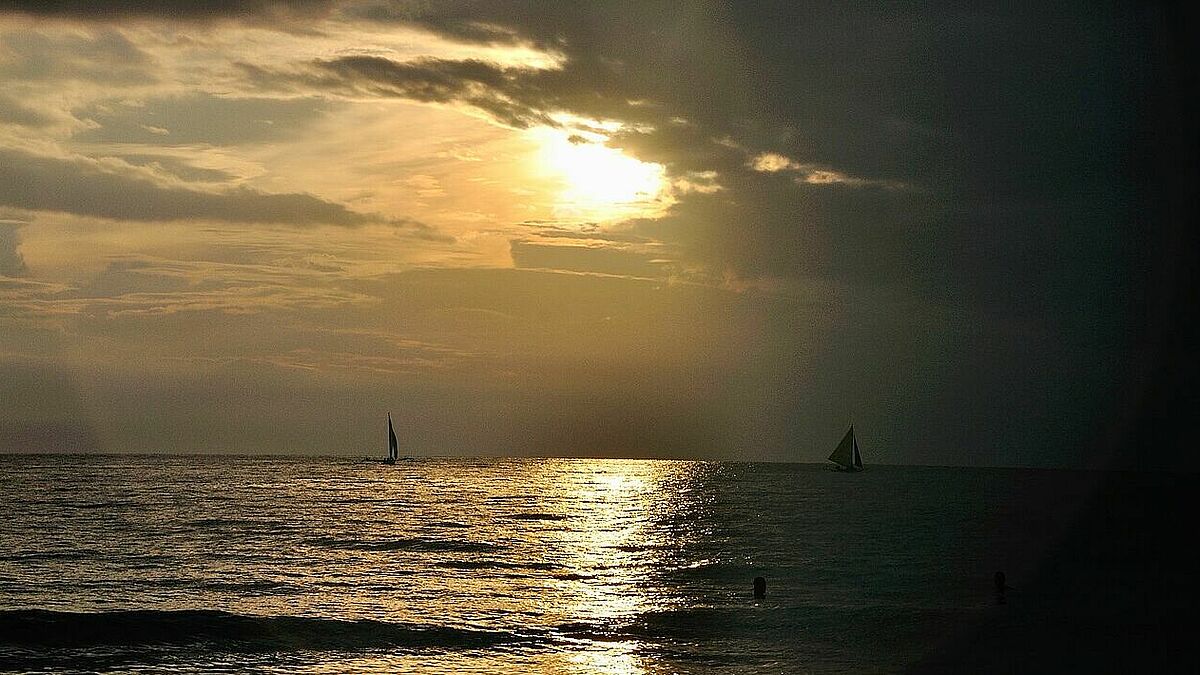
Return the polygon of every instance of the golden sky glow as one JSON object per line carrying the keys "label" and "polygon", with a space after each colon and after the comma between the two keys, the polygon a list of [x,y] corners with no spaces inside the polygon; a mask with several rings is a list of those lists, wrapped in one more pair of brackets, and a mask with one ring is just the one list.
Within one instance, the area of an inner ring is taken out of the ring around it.
{"label": "golden sky glow", "polygon": [[[105,157],[110,171],[140,173],[145,179],[181,183],[174,166],[193,167],[214,177],[197,186],[206,191],[243,187],[268,193],[304,193],[386,219],[416,220],[455,239],[451,245],[430,241],[416,245],[370,225],[356,230],[323,229],[318,237],[325,256],[340,248],[339,260],[360,273],[397,270],[397,266],[512,266],[507,241],[526,232],[525,221],[615,224],[629,218],[662,216],[672,201],[665,167],[641,161],[609,145],[596,130],[612,132],[622,125],[556,112],[550,125],[515,130],[467,105],[358,96],[325,98],[297,97],[298,91],[263,91],[249,85],[238,73],[239,63],[287,70],[307,60],[370,54],[409,63],[423,59],[468,60],[527,71],[559,68],[562,55],[524,45],[485,46],[447,40],[422,30],[339,21],[329,23],[318,36],[235,26],[198,30],[196,38],[183,42],[148,23],[133,24],[119,34],[119,48],[144,53],[146,77],[130,72],[126,95],[73,76],[63,83],[31,78],[14,88],[57,121],[31,140],[25,128],[0,126],[0,139],[11,146],[68,157]],[[87,217],[66,216],[27,230],[22,237],[24,262],[35,269],[78,277],[106,267],[112,256],[158,255],[187,243],[199,250],[218,242],[190,228],[133,226],[96,230]],[[118,35],[75,24],[15,17],[0,18],[0,28],[8,38],[9,65],[14,68],[50,49],[93,49]],[[262,239],[263,246],[277,246],[281,239],[260,227],[235,232],[224,226],[219,241]],[[187,99],[199,97],[213,115],[189,114]],[[217,110],[254,101],[225,120]],[[96,111],[90,120],[80,110]]]}

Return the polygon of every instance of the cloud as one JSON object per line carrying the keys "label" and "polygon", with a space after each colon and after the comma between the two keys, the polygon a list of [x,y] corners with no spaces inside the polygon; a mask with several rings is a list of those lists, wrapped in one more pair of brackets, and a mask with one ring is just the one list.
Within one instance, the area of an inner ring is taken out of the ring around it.
{"label": "cloud", "polygon": [[[54,157],[0,148],[0,205],[38,211],[56,211],[103,218],[144,221],[207,220],[254,223],[359,225],[389,221],[381,216],[360,213],[308,194],[266,193],[243,187],[217,191],[198,190],[183,184],[165,184],[152,179],[152,174],[115,160],[98,160],[80,156]],[[409,221],[390,221],[394,224],[426,229],[423,225]]]}
{"label": "cloud", "polygon": [[112,261],[92,278],[73,286],[27,283],[0,288],[6,307],[6,315],[30,320],[71,317],[84,321],[97,318],[105,321],[164,318],[182,315],[221,316],[246,316],[268,313],[278,317],[306,312],[311,313],[347,305],[374,303],[373,298],[346,287],[346,275],[340,271],[333,272],[287,266],[279,262],[226,263],[209,260],[170,260],[139,257],[128,257]]}
{"label": "cloud", "polygon": [[0,276],[13,277],[22,277],[28,272],[24,259],[19,250],[20,241],[18,230],[23,224],[0,221]]}
{"label": "cloud", "polygon": [[787,170],[797,170],[801,168],[800,164],[787,157],[777,153],[765,152],[754,157],[751,162],[751,166],[755,171],[766,172],[775,172]]}
{"label": "cloud", "polygon": [[0,92],[0,124],[7,123],[30,127],[46,127],[54,123],[55,119],[51,116],[27,105]]}
{"label": "cloud", "polygon": [[[744,278],[814,274],[810,261],[830,249],[822,240],[845,238],[841,231],[823,231],[824,221],[855,233],[873,229],[870,254],[895,243],[902,249],[882,251],[885,264],[875,266],[871,278],[891,272],[911,281],[898,261],[906,256],[905,230],[915,219],[895,210],[906,198],[888,198],[866,193],[926,185],[946,172],[917,170],[903,152],[925,126],[846,117],[827,132],[842,142],[827,152],[796,129],[819,113],[837,114],[820,103],[815,110],[797,110],[791,98],[779,100],[781,92],[753,93],[777,72],[754,71],[735,35],[716,29],[724,10],[688,11],[668,19],[658,8],[614,7],[563,10],[521,3],[463,6],[452,3],[387,17],[461,38],[490,43],[509,37],[562,52],[557,69],[509,68],[477,60],[418,59],[403,61],[377,56],[352,56],[316,60],[281,69],[240,63],[248,78],[261,88],[303,93],[318,91],[354,98],[392,97],[469,106],[485,112],[501,124],[521,129],[537,125],[579,127],[589,120],[615,120],[607,145],[667,167],[681,203],[665,224],[635,223],[642,233],[678,247],[686,266],[707,265],[712,279],[724,279],[731,267]],[[817,195],[813,189],[837,189],[863,194],[859,197]],[[846,86],[831,80],[825,99],[847,95]],[[922,201],[920,213],[933,213],[942,194]],[[786,186],[761,172],[765,168],[789,174]],[[812,86],[799,75],[779,87]],[[872,153],[854,154],[866,134]],[[868,214],[884,216],[883,222],[864,222]],[[762,106],[764,95],[778,105]],[[800,62],[799,69],[824,67]],[[760,147],[782,147],[788,154]],[[714,61],[716,53],[730,58]]]}
{"label": "cloud", "polygon": [[114,22],[132,18],[150,18],[171,20],[206,21],[225,19],[279,20],[287,18],[314,17],[327,13],[334,3],[329,0],[207,0],[203,2],[193,2],[186,0],[140,0],[130,1],[118,0],[100,1],[78,0],[57,0],[50,2],[35,0],[7,0],[0,4],[0,13],[14,13],[50,17],[58,17],[99,22]]}
{"label": "cloud", "polygon": [[680,194],[685,195],[690,193],[711,194],[725,189],[720,185],[718,172],[711,170],[699,171],[685,172],[683,176],[672,180],[672,187]]}
{"label": "cloud", "polygon": [[120,159],[128,164],[149,169],[188,183],[225,183],[230,182],[238,178],[235,174],[219,169],[196,166],[189,161],[170,155],[133,153],[120,155]]}
{"label": "cloud", "polygon": [[89,31],[69,31],[49,33],[0,26],[3,43],[0,49],[0,77],[9,82],[49,82],[86,81],[121,86],[154,84],[158,78],[154,59],[118,30],[105,27]]}
{"label": "cloud", "polygon": [[875,180],[853,177],[838,171],[807,164],[803,164],[781,154],[770,152],[765,152],[753,157],[749,163],[750,168],[757,172],[770,173],[786,172],[799,174],[794,180],[798,183],[814,185],[837,185],[859,187],[875,186],[890,189],[905,189],[905,185],[899,181]]}
{"label": "cloud", "polygon": [[410,187],[420,198],[429,198],[444,197],[446,193],[441,184],[436,177],[425,174],[415,174],[404,180],[404,183]]}
{"label": "cloud", "polygon": [[[623,70],[609,63],[575,59],[555,63],[554,67],[506,66],[478,59],[453,59],[426,57],[402,60],[373,55],[355,55],[298,63],[286,68],[270,67],[247,62],[236,63],[251,84],[268,91],[325,92],[355,98],[395,97],[425,102],[462,104],[483,111],[500,123],[520,130],[534,126],[567,127],[587,131],[594,137],[597,132],[612,132],[614,127],[608,121],[617,120],[636,130],[638,121],[657,121],[664,111],[636,93],[637,85],[622,81]],[[588,125],[601,120],[601,126]]]}
{"label": "cloud", "polygon": [[593,273],[636,278],[665,278],[670,271],[670,267],[659,262],[651,255],[639,251],[609,246],[558,245],[520,240],[515,240],[510,243],[514,265],[518,268],[525,268]]}
{"label": "cloud", "polygon": [[537,125],[558,126],[548,112],[534,107],[518,99],[521,76],[540,71],[534,69],[506,68],[476,60],[452,60],[425,58],[409,62],[400,62],[377,56],[349,56],[333,59],[317,60],[293,70],[270,69],[247,63],[238,64],[252,82],[267,88],[300,86],[355,97],[394,97],[434,103],[462,103],[483,110],[502,123],[515,128],[526,128]]}
{"label": "cloud", "polygon": [[[1025,256],[1006,261],[1031,279],[1026,295],[1017,295],[981,248],[963,246],[983,228],[1002,250],[1035,241],[1051,256],[1063,256],[1108,277],[1097,257],[1072,249],[1074,229],[1107,208],[1094,205],[1072,213],[1078,203],[1070,192],[1056,192],[1051,201],[1036,201],[1044,185],[987,192],[991,178],[967,157],[991,139],[949,135],[950,112],[904,107],[905,89],[897,83],[929,75],[887,55],[903,48],[874,35],[881,52],[855,53],[852,81],[843,81],[836,56],[807,47],[797,53],[778,52],[774,39],[793,49],[807,40],[833,47],[823,28],[837,17],[818,15],[795,36],[762,24],[759,12],[733,13],[726,31],[714,34],[713,16],[638,21],[639,9],[623,17],[608,9],[561,11],[514,3],[502,6],[438,6],[405,20],[458,37],[495,41],[458,21],[467,17],[564,54],[558,69],[507,68],[486,62],[421,59],[402,62],[374,55],[317,60],[282,71],[242,65],[259,86],[330,92],[351,97],[395,97],[472,106],[515,128],[562,123],[564,112],[581,119],[614,119],[627,125],[611,134],[608,144],[667,167],[677,181],[678,204],[664,217],[629,222],[632,231],[668,245],[677,267],[704,268],[715,283],[728,283],[731,274],[744,286],[758,279],[821,277],[856,284],[899,284],[945,302],[970,302],[1009,314],[1031,315],[1029,297],[1068,291],[1045,278]],[[1057,131],[1060,159],[1053,175],[1069,174],[1077,162],[1096,164],[1085,140],[1056,118],[1043,120]],[[1016,156],[989,171],[1010,183],[1046,157]],[[882,30],[891,21],[886,12],[867,9],[854,16],[864,27]],[[518,260],[550,260],[545,250],[516,245]],[[1089,191],[1119,187],[1112,173],[1100,171]],[[569,269],[580,268],[579,252],[555,255]],[[862,108],[865,82],[879,97],[878,105]],[[1050,214],[1065,218],[1062,230],[1047,229]],[[739,39],[739,30],[755,31],[753,49]],[[1051,303],[1063,309],[1071,304],[1069,291]],[[680,32],[664,44],[660,33],[672,27]],[[997,206],[1013,218],[996,221]],[[1059,101],[1062,92],[1044,92],[1050,101]],[[914,86],[927,89],[937,84],[921,79]],[[1087,49],[1070,56],[1086,61]],[[960,39],[939,33],[929,39]],[[713,53],[731,56],[713,63]],[[935,90],[921,95],[937,101]],[[677,57],[663,65],[664,53]],[[1049,57],[1030,53],[1035,62]]]}
{"label": "cloud", "polygon": [[[897,284],[939,303],[1036,323],[1082,340],[1087,322],[1122,331],[1126,292],[1117,288],[1133,260],[1120,252],[1139,248],[1124,205],[1147,179],[1126,180],[1120,159],[1129,147],[1139,147],[1137,111],[1148,109],[1128,73],[1154,81],[1143,43],[1122,9],[1086,13],[1055,3],[988,12],[949,4],[898,7],[887,3],[862,3],[847,12],[784,2],[755,4],[630,2],[562,5],[519,1],[499,3],[434,3],[384,18],[483,43],[522,42],[561,53],[560,68],[546,72],[487,71],[469,86],[440,89],[468,105],[461,92],[483,87],[520,119],[560,110],[587,118],[614,118],[630,125],[612,135],[608,144],[664,166],[678,179],[690,172],[716,172],[719,192],[684,191],[667,217],[628,222],[631,231],[670,245],[680,264],[703,266],[713,278],[818,278],[866,286]],[[364,93],[394,72],[384,65],[377,70],[324,68]],[[1160,123],[1158,114],[1143,114],[1143,128]],[[1092,292],[1087,277],[1114,293]],[[440,64],[436,71],[452,76],[456,69]]]}
{"label": "cloud", "polygon": [[91,102],[71,111],[75,117],[91,126],[74,135],[73,141],[91,143],[136,143],[148,145],[187,145],[191,144],[232,145],[289,140],[297,138],[314,123],[324,118],[334,106],[330,102],[312,97],[284,99],[221,96],[205,93],[189,93],[176,95],[151,97],[134,101],[105,99]]}

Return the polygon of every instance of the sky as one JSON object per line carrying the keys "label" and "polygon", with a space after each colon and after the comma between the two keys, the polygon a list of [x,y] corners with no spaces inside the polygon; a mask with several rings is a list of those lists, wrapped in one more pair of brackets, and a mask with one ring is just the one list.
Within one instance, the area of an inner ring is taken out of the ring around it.
{"label": "sky", "polygon": [[1162,465],[1162,444],[1183,443],[1182,417],[1194,409],[1194,288],[1195,80],[1185,61],[1195,15],[1159,3],[929,3],[402,1],[2,2],[0,15],[0,451],[384,454],[388,411],[406,453],[613,456],[822,462],[853,422],[867,463],[1090,467]]}

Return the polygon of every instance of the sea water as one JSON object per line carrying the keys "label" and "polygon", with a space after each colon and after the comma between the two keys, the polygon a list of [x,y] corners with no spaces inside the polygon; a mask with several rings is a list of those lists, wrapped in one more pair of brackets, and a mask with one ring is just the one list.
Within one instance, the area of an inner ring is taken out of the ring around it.
{"label": "sea water", "polygon": [[[629,673],[904,672],[954,650],[964,636],[1024,602],[1021,585],[1054,559],[1057,543],[1096,493],[1097,475],[1062,471],[873,466],[852,475],[814,465],[644,460],[418,458],[391,466],[358,458],[184,456],[42,456],[0,456],[0,671],[230,672]],[[1004,570],[1013,589],[1003,598],[992,589],[996,570]],[[766,597],[751,594],[755,576],[767,579]]]}

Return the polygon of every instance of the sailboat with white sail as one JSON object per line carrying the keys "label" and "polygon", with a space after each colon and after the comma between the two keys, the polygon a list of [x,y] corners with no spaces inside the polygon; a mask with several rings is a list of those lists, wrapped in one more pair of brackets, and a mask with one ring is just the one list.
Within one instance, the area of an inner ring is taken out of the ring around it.
{"label": "sailboat with white sail", "polygon": [[835,469],[839,471],[852,472],[862,471],[864,469],[858,444],[852,424],[846,434],[828,459],[836,465]]}
{"label": "sailboat with white sail", "polygon": [[388,440],[389,446],[387,458],[382,461],[387,464],[395,464],[398,458],[398,443],[396,435],[394,431],[389,411],[387,419],[388,419]]}

